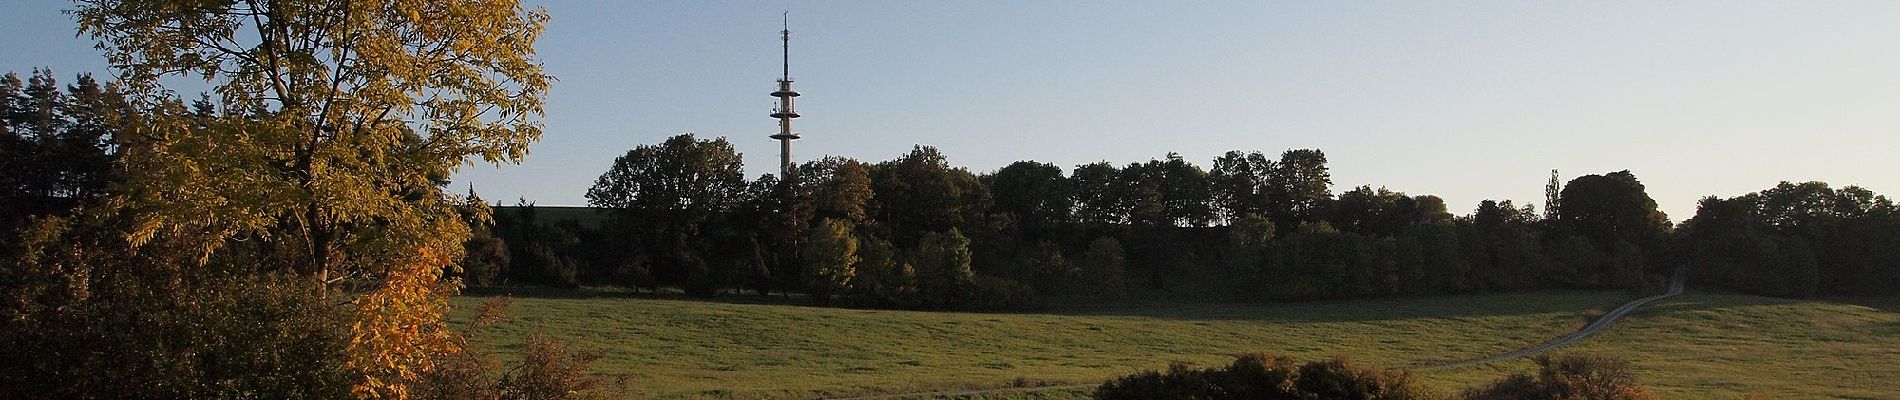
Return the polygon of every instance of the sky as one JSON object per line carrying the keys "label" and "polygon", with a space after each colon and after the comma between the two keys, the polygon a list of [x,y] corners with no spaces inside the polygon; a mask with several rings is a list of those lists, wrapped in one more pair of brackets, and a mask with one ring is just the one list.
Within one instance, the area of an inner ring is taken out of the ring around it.
{"label": "sky", "polygon": [[[490,201],[584,206],[586,189],[621,153],[681,133],[728,138],[745,157],[749,178],[776,171],[772,90],[780,72],[780,13],[789,13],[797,107],[795,161],[834,155],[875,162],[899,157],[916,144],[936,146],[955,164],[982,174],[1021,159],[1072,166],[1104,160],[1120,165],[1178,153],[1204,168],[1226,150],[1277,152],[1314,147],[1328,154],[1336,192],[1362,185],[1443,197],[1455,214],[1467,214],[1484,198],[1539,205],[1552,168],[1564,179],[1631,169],[1673,221],[1692,217],[1698,198],[1758,192],[1780,181],[1820,181],[1900,194],[1900,14],[1900,1],[1620,1],[1296,2],[1292,1],[1080,2],[707,1],[617,2],[527,0],[553,15],[538,50],[547,72],[559,79],[549,94],[544,136],[521,165],[471,164],[455,176],[454,191],[470,186]],[[0,18],[0,69],[23,72],[45,65],[67,80],[76,72],[112,75],[90,40],[75,36],[68,2],[43,1],[12,5]]]}

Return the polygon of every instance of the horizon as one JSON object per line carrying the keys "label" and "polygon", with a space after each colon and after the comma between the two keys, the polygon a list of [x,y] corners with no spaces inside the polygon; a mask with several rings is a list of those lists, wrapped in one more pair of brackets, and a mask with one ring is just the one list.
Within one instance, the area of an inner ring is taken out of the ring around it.
{"label": "horizon", "polygon": [[[1465,216],[1485,198],[1539,205],[1549,169],[1559,169],[1563,180],[1627,169],[1635,173],[1673,222],[1690,218],[1700,197],[1749,194],[1785,182],[1819,181],[1885,192],[1900,190],[1900,160],[1890,155],[1900,144],[1900,55],[1885,50],[1900,45],[1900,3],[1780,4],[1403,4],[1203,3],[1201,8],[1123,2],[1092,7],[991,2],[954,4],[796,3],[780,7],[741,3],[591,5],[547,0],[552,19],[539,54],[556,81],[548,100],[545,135],[521,166],[473,165],[456,174],[453,185],[495,200],[521,198],[543,206],[586,206],[585,190],[621,153],[681,133],[728,138],[746,158],[748,178],[776,170],[771,84],[778,77],[780,13],[790,12],[792,76],[801,92],[794,161],[834,155],[875,162],[900,156],[914,144],[937,146],[954,164],[982,174],[1021,159],[1050,163],[1065,169],[1100,160],[1123,166],[1176,152],[1205,169],[1223,151],[1313,148],[1328,153],[1336,194],[1363,185],[1444,198],[1451,213]],[[7,18],[6,70],[23,73],[43,65],[66,83],[78,72],[112,76],[89,39],[72,37],[74,23],[57,2],[22,5]]]}

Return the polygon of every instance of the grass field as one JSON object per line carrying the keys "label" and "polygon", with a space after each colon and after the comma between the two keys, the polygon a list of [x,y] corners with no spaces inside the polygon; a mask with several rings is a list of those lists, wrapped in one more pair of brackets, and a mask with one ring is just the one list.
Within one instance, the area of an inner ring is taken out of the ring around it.
{"label": "grass field", "polygon": [[[831,309],[778,304],[776,299],[747,298],[718,302],[581,294],[516,297],[509,317],[477,342],[508,357],[518,350],[519,338],[536,331],[603,354],[596,371],[630,376],[630,394],[640,398],[801,398],[1005,386],[1017,381],[1033,383],[1090,383],[1142,369],[1159,369],[1176,360],[1201,365],[1225,364],[1237,352],[1266,352],[1315,359],[1336,355],[1390,367],[1503,352],[1562,335],[1582,325],[1588,317],[1634,296],[1618,293],[1545,293],[1278,304],[1158,304],[1112,307],[1059,307],[1051,312],[1016,314],[946,313]],[[1657,304],[1575,347],[1619,355],[1634,361],[1644,382],[1668,398],[1736,399],[1753,392],[1784,398],[1836,397],[1899,398],[1883,386],[1900,379],[1900,311],[1891,300],[1873,299],[1857,303],[1799,302],[1745,296],[1691,295]],[[1423,373],[1420,378],[1449,393],[1532,367],[1527,360]],[[1052,399],[1085,397],[1085,390],[989,395],[984,399]],[[458,310],[466,312],[482,297],[457,298]]]}

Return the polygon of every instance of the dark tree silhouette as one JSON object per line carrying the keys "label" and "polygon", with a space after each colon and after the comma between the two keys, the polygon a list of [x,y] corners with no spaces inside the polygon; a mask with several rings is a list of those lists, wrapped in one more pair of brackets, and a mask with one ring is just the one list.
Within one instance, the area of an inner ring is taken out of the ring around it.
{"label": "dark tree silhouette", "polygon": [[1645,188],[1630,171],[1624,170],[1601,175],[1587,175],[1574,179],[1567,183],[1561,193],[1559,220],[1562,228],[1586,237],[1601,249],[1612,249],[1618,241],[1639,245],[1647,245],[1661,236],[1671,225],[1664,214],[1657,209],[1656,202],[1646,194]]}

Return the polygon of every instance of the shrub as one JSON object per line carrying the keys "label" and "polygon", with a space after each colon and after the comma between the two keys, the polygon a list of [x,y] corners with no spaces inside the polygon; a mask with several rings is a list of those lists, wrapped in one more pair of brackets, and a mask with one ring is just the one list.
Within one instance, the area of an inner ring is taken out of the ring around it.
{"label": "shrub", "polygon": [[1658,397],[1638,385],[1627,361],[1609,356],[1582,354],[1540,356],[1533,359],[1540,366],[1536,375],[1514,374],[1485,387],[1465,391],[1462,397],[1469,400],[1549,399],[1604,400],[1636,400],[1657,399]]}
{"label": "shrub", "polygon": [[504,372],[496,386],[500,399],[508,400],[519,399],[571,399],[576,400],[607,399],[612,397],[603,389],[606,382],[601,378],[587,374],[588,366],[602,356],[597,352],[577,352],[558,342],[535,335],[526,339],[527,349],[520,364]]}
{"label": "shrub", "polygon": [[1170,399],[1220,400],[1229,399],[1428,399],[1436,396],[1413,381],[1408,374],[1358,366],[1344,359],[1310,362],[1300,365],[1288,357],[1248,354],[1240,356],[1226,368],[1194,369],[1182,364],[1172,364],[1167,372],[1144,371],[1110,381],[1097,389],[1094,397],[1099,400]]}
{"label": "shrub", "polygon": [[350,337],[349,316],[304,280],[275,273],[254,273],[253,266],[239,265],[216,258],[204,265],[184,266],[144,258],[96,253],[72,243],[91,239],[50,225],[8,260],[0,260],[0,300],[0,366],[0,398],[234,398],[327,399],[348,397],[352,381],[343,356]]}
{"label": "shrub", "polygon": [[541,243],[534,243],[527,246],[527,251],[524,257],[515,257],[516,267],[523,271],[533,275],[528,277],[540,283],[563,288],[579,288],[578,269],[573,260],[547,244]]}
{"label": "shrub", "polygon": [[[433,361],[435,368],[425,373],[415,398],[426,400],[587,400],[612,398],[606,380],[586,373],[589,365],[601,356],[596,352],[576,352],[562,344],[539,335],[531,335],[524,340],[525,349],[521,363],[502,371],[492,354],[464,345],[460,351],[439,354]],[[496,298],[483,304],[475,320],[461,335],[464,340],[480,334],[499,319],[508,302],[505,298]],[[625,384],[617,379],[616,384]]]}
{"label": "shrub", "polygon": [[502,239],[491,237],[479,237],[472,239],[465,243],[466,254],[460,264],[461,268],[461,277],[464,283],[471,286],[490,286],[499,284],[498,278],[503,276],[504,271],[511,262],[511,256],[508,252],[508,246]]}
{"label": "shrub", "polygon": [[1167,373],[1152,371],[1143,371],[1107,382],[1096,390],[1094,398],[1098,400],[1139,400],[1210,399],[1219,388],[1208,382],[1211,376],[1218,374],[1219,370],[1195,370],[1184,364],[1171,364]]}

